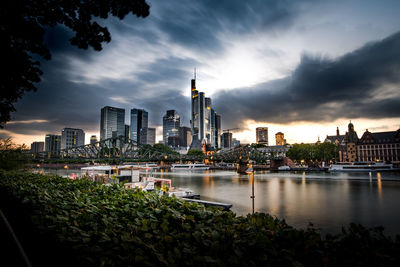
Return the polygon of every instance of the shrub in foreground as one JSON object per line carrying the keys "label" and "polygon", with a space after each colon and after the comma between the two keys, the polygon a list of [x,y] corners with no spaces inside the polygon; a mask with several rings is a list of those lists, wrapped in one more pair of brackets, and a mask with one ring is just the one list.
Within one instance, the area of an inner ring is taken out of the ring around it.
{"label": "shrub in foreground", "polygon": [[[400,242],[384,235],[382,228],[366,229],[359,225],[351,225],[337,235],[329,235],[324,239],[313,227],[303,230],[294,229],[283,221],[263,213],[258,213],[244,217],[229,212],[213,209],[178,199],[140,191],[124,189],[121,185],[106,186],[85,180],[71,180],[55,176],[45,176],[27,173],[0,172],[0,195],[2,206],[27,245],[29,254],[38,265],[53,264],[61,265],[104,266],[162,265],[173,266],[179,265],[210,266],[396,266],[400,261]],[[41,242],[37,246],[38,238]]]}

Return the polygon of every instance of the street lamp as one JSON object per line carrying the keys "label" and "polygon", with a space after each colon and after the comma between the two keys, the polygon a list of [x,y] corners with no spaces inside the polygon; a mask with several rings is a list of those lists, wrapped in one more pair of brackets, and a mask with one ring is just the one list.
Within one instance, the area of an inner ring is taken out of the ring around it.
{"label": "street lamp", "polygon": [[66,169],[66,175],[68,178],[68,166],[66,165],[65,164],[64,169]]}
{"label": "street lamp", "polygon": [[255,197],[254,192],[254,171],[252,162],[250,160],[249,167],[246,171],[246,173],[250,174],[251,175],[252,183],[252,195],[250,197],[252,200],[252,214],[254,214],[254,201]]}

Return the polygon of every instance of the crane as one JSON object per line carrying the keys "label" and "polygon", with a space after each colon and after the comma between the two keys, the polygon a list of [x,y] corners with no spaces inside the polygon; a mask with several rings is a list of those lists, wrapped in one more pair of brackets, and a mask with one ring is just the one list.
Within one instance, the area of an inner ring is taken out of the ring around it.
{"label": "crane", "polygon": [[225,132],[229,133],[231,131],[238,130],[241,128],[229,128],[231,129],[226,129],[222,131]]}

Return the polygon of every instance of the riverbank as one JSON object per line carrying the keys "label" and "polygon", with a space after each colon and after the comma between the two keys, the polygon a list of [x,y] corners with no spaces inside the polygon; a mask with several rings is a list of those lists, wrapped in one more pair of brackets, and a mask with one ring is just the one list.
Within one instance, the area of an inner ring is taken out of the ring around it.
{"label": "riverbank", "polygon": [[38,175],[27,173],[12,173],[0,172],[0,189],[1,207],[9,218],[35,266],[85,266],[172,265],[195,266],[201,265],[236,266],[250,265],[279,266],[394,266],[400,262],[400,244],[383,235],[381,229],[368,230],[359,225],[351,225],[341,234],[324,238],[313,228],[298,230],[275,218],[263,213],[237,217],[234,213],[208,208],[174,198],[164,197],[135,190],[127,190],[120,186],[105,186],[84,180],[71,180],[59,177]]}

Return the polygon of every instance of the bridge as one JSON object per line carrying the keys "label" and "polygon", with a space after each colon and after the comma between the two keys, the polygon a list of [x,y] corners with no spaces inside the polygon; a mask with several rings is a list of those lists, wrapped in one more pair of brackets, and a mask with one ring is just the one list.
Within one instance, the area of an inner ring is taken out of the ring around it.
{"label": "bridge", "polygon": [[267,162],[267,160],[280,160],[283,158],[272,153],[257,149],[249,145],[242,146],[226,150],[222,150],[206,155],[183,155],[176,152],[174,153],[168,152],[167,150],[163,151],[157,150],[148,145],[138,145],[134,140],[128,140],[123,136],[111,138],[102,140],[95,143],[64,149],[57,153],[45,152],[41,152],[34,154],[34,158],[43,159],[47,158],[52,159],[113,159],[141,161],[166,161],[170,162],[201,161],[206,160],[214,162],[237,162],[241,159],[249,159],[258,162]]}

